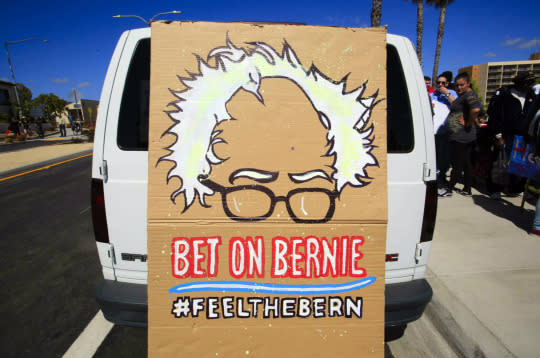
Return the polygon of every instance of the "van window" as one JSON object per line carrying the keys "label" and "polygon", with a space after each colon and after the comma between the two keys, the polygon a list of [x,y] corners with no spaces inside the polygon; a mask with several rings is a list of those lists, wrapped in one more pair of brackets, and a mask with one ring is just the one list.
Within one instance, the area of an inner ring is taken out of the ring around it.
{"label": "van window", "polygon": [[144,151],[148,149],[148,129],[149,107],[149,90],[150,68],[150,39],[144,39],[138,43],[129,67],[122,99],[119,117],[117,136],[117,144],[122,150],[137,151]]}
{"label": "van window", "polygon": [[408,90],[400,59],[395,47],[387,44],[387,149],[388,153],[407,153],[412,151],[414,147],[413,124]]}
{"label": "van window", "polygon": [[[148,150],[149,89],[150,67],[150,39],[144,39],[139,42],[129,68],[121,105],[117,139],[118,146],[124,150]],[[412,151],[414,147],[414,141],[412,117],[408,91],[400,59],[394,46],[387,45],[387,149],[389,153],[406,153]]]}

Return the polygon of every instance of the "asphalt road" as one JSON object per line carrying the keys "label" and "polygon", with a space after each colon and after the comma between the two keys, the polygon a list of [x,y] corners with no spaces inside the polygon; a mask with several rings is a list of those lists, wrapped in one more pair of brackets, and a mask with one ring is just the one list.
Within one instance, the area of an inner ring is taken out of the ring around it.
{"label": "asphalt road", "polygon": [[[72,162],[16,178],[0,183],[0,205],[2,209],[0,251],[0,284],[3,289],[0,311],[2,319],[0,339],[0,357],[61,357],[77,338],[98,311],[94,290],[102,275],[94,239],[91,220],[90,197],[91,158],[84,158]],[[147,329],[115,326],[97,351],[94,357],[147,357]]]}
{"label": "asphalt road", "polygon": [[3,289],[0,310],[2,321],[2,332],[0,340],[0,357],[59,357],[64,353],[98,311],[94,296],[94,289],[101,275],[91,224],[90,197],[90,180],[91,158],[84,158],[73,162],[23,176],[0,183],[0,205],[2,209],[0,251],[0,285]]}

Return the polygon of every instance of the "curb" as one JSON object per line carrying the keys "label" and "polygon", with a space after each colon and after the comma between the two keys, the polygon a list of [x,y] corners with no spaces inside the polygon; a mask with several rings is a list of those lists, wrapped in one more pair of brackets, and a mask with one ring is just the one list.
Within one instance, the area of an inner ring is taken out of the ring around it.
{"label": "curb", "polygon": [[[49,137],[53,135],[61,133],[58,131],[54,131],[56,132],[47,133],[49,134],[44,134],[44,138]],[[40,138],[38,137],[29,137],[28,139],[32,140],[36,140]],[[3,141],[1,142],[0,143],[2,145],[8,145],[12,143],[4,143]],[[1,136],[0,139],[2,139],[2,141],[5,137],[5,135],[3,136]]]}
{"label": "curb", "polygon": [[452,293],[436,275],[428,268],[426,273],[426,277],[434,292],[432,300],[428,305],[424,313],[434,326],[446,340],[449,345],[452,349],[459,357],[472,358],[497,357],[505,357],[514,358],[516,357],[493,333],[490,329],[483,324],[469,308],[455,296]]}
{"label": "curb", "polygon": [[75,158],[79,156],[92,153],[93,151],[92,149],[88,149],[83,151],[70,154],[53,158],[39,162],[37,162],[30,164],[10,169],[2,171],[0,171],[0,179],[27,171],[35,169],[41,167],[54,164],[58,162]]}

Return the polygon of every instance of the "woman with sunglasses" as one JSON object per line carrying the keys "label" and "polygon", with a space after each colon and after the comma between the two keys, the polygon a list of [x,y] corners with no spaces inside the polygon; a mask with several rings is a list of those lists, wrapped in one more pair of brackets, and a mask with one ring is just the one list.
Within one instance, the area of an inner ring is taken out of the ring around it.
{"label": "woman with sunglasses", "polygon": [[448,88],[449,81],[443,73],[437,77],[436,86],[437,87],[436,91],[430,94],[431,100],[433,101],[434,111],[433,123],[434,125],[436,152],[437,173],[438,193],[440,197],[450,196],[451,194],[446,188],[448,184],[446,177],[446,173],[449,168],[449,159],[448,138],[445,129],[445,124],[450,107],[452,102],[456,100],[458,96],[456,92]]}

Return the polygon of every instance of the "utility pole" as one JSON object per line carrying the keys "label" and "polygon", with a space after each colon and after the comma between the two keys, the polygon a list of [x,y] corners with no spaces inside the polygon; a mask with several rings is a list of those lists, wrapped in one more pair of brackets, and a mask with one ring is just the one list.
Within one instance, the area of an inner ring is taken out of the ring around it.
{"label": "utility pole", "polygon": [[4,42],[4,44],[8,60],[8,62],[10,69],[12,80],[14,84],[17,104],[18,109],[20,110],[18,112],[19,120],[22,116],[22,112],[17,86],[12,64],[9,54],[8,47],[10,45],[16,44],[28,41],[42,41],[48,44],[48,40],[41,39],[37,38],[30,38],[28,39],[21,40],[10,42]]}

